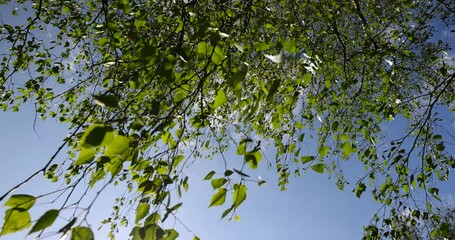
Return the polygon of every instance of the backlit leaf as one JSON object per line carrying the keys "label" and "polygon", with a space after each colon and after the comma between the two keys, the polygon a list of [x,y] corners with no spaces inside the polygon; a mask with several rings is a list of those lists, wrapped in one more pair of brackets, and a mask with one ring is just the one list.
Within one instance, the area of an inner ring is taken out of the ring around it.
{"label": "backlit leaf", "polygon": [[217,92],[213,106],[214,109],[216,109],[220,106],[226,103],[227,101],[227,97],[225,93],[222,89],[219,89]]}
{"label": "backlit leaf", "polygon": [[112,127],[110,127],[98,124],[95,124],[87,128],[82,137],[81,140],[82,147],[87,148],[93,147],[104,146],[109,143],[112,139],[113,135],[113,131]]}
{"label": "backlit leaf", "polygon": [[237,85],[238,84],[244,80],[247,74],[248,69],[246,65],[242,65],[228,78],[227,83],[232,87],[236,87]]}
{"label": "backlit leaf", "polygon": [[349,141],[345,141],[347,142],[344,142],[343,146],[342,144],[343,155],[346,156],[350,155],[352,152],[352,146],[350,142]]}
{"label": "backlit leaf", "polygon": [[12,195],[3,205],[12,208],[14,208],[21,211],[29,210],[35,204],[36,200],[37,199],[33,196],[24,194],[19,194],[15,195]]}
{"label": "backlit leaf", "polygon": [[136,216],[135,221],[136,223],[142,219],[147,215],[150,208],[150,204],[140,203],[136,210]]}
{"label": "backlit leaf", "polygon": [[210,171],[204,178],[203,180],[210,180],[213,176],[215,173],[215,171]]}
{"label": "backlit leaf", "polygon": [[216,189],[224,185],[227,181],[225,178],[220,178],[216,179],[212,179],[211,181],[211,184],[214,190],[215,189]]}
{"label": "backlit leaf", "polygon": [[26,211],[22,209],[15,208],[11,208],[7,210],[6,211],[4,217],[4,221],[0,235],[4,235],[9,233],[13,233],[27,228],[31,226],[31,223],[30,214]]}
{"label": "backlit leaf", "polygon": [[321,146],[319,149],[319,153],[320,157],[323,157],[327,155],[329,151],[329,148],[326,146]]}
{"label": "backlit leaf", "polygon": [[325,164],[323,163],[318,163],[320,164],[316,164],[312,166],[311,165],[312,170],[316,171],[315,172],[323,174],[324,172]]}
{"label": "backlit leaf", "polygon": [[107,148],[105,154],[108,156],[114,156],[123,154],[124,152],[128,150],[130,142],[130,140],[128,137],[120,135],[116,135],[112,140],[107,146]]}
{"label": "backlit leaf", "polygon": [[94,235],[91,229],[87,227],[76,227],[72,229],[71,240],[95,240]]}
{"label": "backlit leaf", "polygon": [[254,150],[256,151],[249,152],[246,154],[245,155],[245,160],[249,165],[251,169],[255,169],[258,167],[258,163],[262,160],[262,155],[260,151],[258,150]]}
{"label": "backlit leaf", "polygon": [[219,188],[217,192],[212,196],[209,207],[216,206],[223,205],[226,199],[226,195],[227,191],[225,188]]}
{"label": "backlit leaf", "polygon": [[234,208],[236,208],[241,205],[246,198],[247,189],[246,186],[240,184],[236,184],[234,185],[233,202]]}
{"label": "backlit leaf", "polygon": [[302,156],[301,159],[302,164],[304,164],[312,161],[316,158],[314,156]]}
{"label": "backlit leaf", "polygon": [[163,234],[162,240],[174,240],[178,238],[179,234],[176,230],[172,229],[168,229],[164,231],[164,236]]}
{"label": "backlit leaf", "polygon": [[93,161],[95,157],[96,153],[95,149],[93,148],[82,148],[80,152],[79,151],[79,156],[75,163],[73,164],[78,165],[80,165],[89,163]]}
{"label": "backlit leaf", "polygon": [[159,226],[155,224],[154,225],[150,225],[143,228],[140,230],[144,232],[144,237],[141,239],[154,240],[162,240],[165,233],[163,229]]}
{"label": "backlit leaf", "polygon": [[51,210],[49,210],[40,217],[32,228],[29,234],[35,232],[42,230],[52,225],[55,220],[58,216],[59,214],[59,210],[53,209]]}

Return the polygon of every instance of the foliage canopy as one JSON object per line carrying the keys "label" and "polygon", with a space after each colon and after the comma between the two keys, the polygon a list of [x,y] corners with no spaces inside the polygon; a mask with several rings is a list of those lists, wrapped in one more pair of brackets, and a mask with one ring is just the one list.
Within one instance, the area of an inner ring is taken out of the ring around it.
{"label": "foliage canopy", "polygon": [[[365,239],[400,238],[406,230],[401,223],[401,212],[410,211],[413,217],[409,222],[429,219],[442,227],[434,229],[434,236],[444,235],[444,223],[431,208],[439,198],[438,182],[448,180],[450,170],[455,167],[455,160],[446,147],[453,138],[453,129],[443,129],[437,112],[454,109],[455,77],[454,66],[443,60],[443,53],[451,48],[448,43],[435,39],[433,35],[455,23],[455,2],[450,0],[410,1],[363,0],[285,1],[270,0],[160,1],[124,0],[55,1],[37,0],[3,3],[13,11],[1,24],[0,109],[18,111],[22,103],[32,100],[41,119],[51,117],[70,125],[71,133],[49,161],[33,175],[43,174],[52,181],[64,181],[67,189],[81,188],[89,190],[97,184],[125,184],[131,193],[130,203],[137,206],[131,234],[133,239],[175,239],[179,234],[173,229],[163,229],[159,226],[182,205],[173,198],[188,190],[188,176],[184,173],[193,159],[218,157],[224,166],[223,172],[210,171],[206,177],[217,192],[210,199],[210,206],[226,206],[223,217],[231,217],[247,197],[248,173],[263,163],[262,149],[274,148],[277,155],[268,163],[277,173],[280,187],[284,190],[291,175],[302,175],[308,170],[336,176],[339,189],[354,181],[354,194],[360,198],[366,191],[387,210],[383,215],[377,214],[364,230]],[[28,211],[40,197],[25,195],[11,195],[11,191],[1,196],[7,208],[1,235],[31,227],[31,232],[41,232],[52,225],[59,213],[80,202],[68,191],[65,203],[58,209],[50,209],[32,225]],[[72,230],[72,239],[93,239],[92,229],[82,225],[90,209],[90,205],[82,208],[60,232]],[[359,161],[365,168],[365,176],[357,181],[344,178],[342,161]],[[384,125],[396,118],[406,119],[402,138],[387,139]],[[232,147],[245,160],[241,168],[231,167],[222,154]],[[110,223],[129,223],[116,208]],[[58,155],[65,146],[69,148],[67,160],[58,160]],[[413,198],[418,191],[426,194],[423,204]],[[318,148],[307,152],[305,145],[314,141]],[[21,24],[14,15],[28,19]],[[12,189],[18,189],[28,179]]]}

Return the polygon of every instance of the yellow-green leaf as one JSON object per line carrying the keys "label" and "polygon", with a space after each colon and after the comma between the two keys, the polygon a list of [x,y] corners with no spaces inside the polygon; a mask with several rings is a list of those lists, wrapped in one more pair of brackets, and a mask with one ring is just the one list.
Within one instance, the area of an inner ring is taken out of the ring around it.
{"label": "yellow-green leaf", "polygon": [[246,198],[247,189],[246,186],[239,184],[235,184],[234,187],[233,200],[234,208],[236,208],[241,205]]}
{"label": "yellow-green leaf", "polygon": [[226,197],[227,190],[224,188],[219,188],[217,193],[214,194],[211,199],[209,207],[216,206],[218,206],[224,204]]}
{"label": "yellow-green leaf", "polygon": [[214,189],[216,189],[224,185],[227,181],[225,178],[219,178],[211,180],[211,184]]}
{"label": "yellow-green leaf", "polygon": [[302,164],[304,164],[312,161],[316,158],[314,156],[302,156],[301,159]]}
{"label": "yellow-green leaf", "polygon": [[352,152],[352,146],[350,142],[349,141],[345,141],[347,142],[344,142],[343,146],[342,144],[343,155],[346,156],[350,155]]}
{"label": "yellow-green leaf", "polygon": [[11,208],[5,211],[4,221],[0,235],[5,235],[9,233],[12,233],[23,230],[31,226],[30,214],[26,211],[22,209],[15,208]]}
{"label": "yellow-green leaf", "polygon": [[150,204],[140,203],[136,210],[136,216],[135,221],[136,223],[142,219],[148,214],[150,208]]}
{"label": "yellow-green leaf", "polygon": [[95,157],[96,153],[95,149],[93,148],[82,148],[80,152],[79,151],[79,156],[75,163],[73,164],[78,165],[80,165],[89,163],[93,161]]}
{"label": "yellow-green leaf", "polygon": [[128,137],[120,135],[118,135],[113,138],[113,140],[107,146],[106,153],[104,153],[108,156],[112,156],[121,155],[128,150],[130,142],[130,140]]}
{"label": "yellow-green leaf", "polygon": [[161,240],[173,240],[178,239],[176,238],[180,235],[179,234],[176,230],[172,229],[168,229],[164,231],[164,234]]}
{"label": "yellow-green leaf", "polygon": [[328,154],[329,150],[330,149],[326,146],[321,146],[319,149],[319,153],[320,157],[323,157]]}
{"label": "yellow-green leaf", "polygon": [[94,240],[94,235],[91,229],[87,227],[76,227],[72,229],[72,231],[71,240]]}
{"label": "yellow-green leaf", "polygon": [[223,104],[225,104],[227,101],[227,97],[225,93],[222,89],[219,89],[217,92],[213,106],[214,109],[216,109]]}
{"label": "yellow-green leaf", "polygon": [[34,196],[23,194],[18,194],[16,195],[12,195],[4,205],[5,206],[12,208],[14,208],[21,211],[29,210],[35,203],[36,202],[36,198]]}
{"label": "yellow-green leaf", "polygon": [[215,173],[215,171],[210,171],[204,178],[203,180],[210,180],[213,176]]}
{"label": "yellow-green leaf", "polygon": [[98,124],[95,124],[86,129],[81,139],[81,143],[82,147],[87,148],[102,146],[104,146],[108,144],[112,139],[113,135],[113,131],[112,127],[102,125]]}
{"label": "yellow-green leaf", "polygon": [[323,163],[318,163],[320,164],[316,164],[311,167],[315,172],[323,174],[324,172],[325,164]]}

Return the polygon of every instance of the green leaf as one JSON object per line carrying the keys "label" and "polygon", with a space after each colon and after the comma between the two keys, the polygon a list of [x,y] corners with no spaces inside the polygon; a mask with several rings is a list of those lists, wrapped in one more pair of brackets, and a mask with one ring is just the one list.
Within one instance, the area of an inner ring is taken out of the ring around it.
{"label": "green leaf", "polygon": [[387,198],[385,201],[385,203],[388,207],[392,202],[392,199],[391,198]]}
{"label": "green leaf", "polygon": [[404,186],[402,187],[405,194],[408,194],[409,192],[409,188],[407,184],[404,184],[406,185],[402,185]]}
{"label": "green leaf", "polygon": [[79,156],[78,158],[74,164],[76,165],[80,165],[89,163],[93,161],[95,157],[96,153],[95,149],[93,148],[81,148],[83,149],[79,152]]}
{"label": "green leaf", "polygon": [[313,171],[317,172],[318,173],[322,174],[324,173],[325,165],[324,163],[318,163],[320,164],[316,164],[311,167]]}
{"label": "green leaf", "polygon": [[224,204],[225,200],[226,200],[226,196],[227,190],[224,188],[219,188],[217,193],[214,194],[211,199],[209,207],[216,206],[218,206]]}
{"label": "green leaf", "polygon": [[130,144],[130,140],[128,137],[120,135],[116,135],[112,140],[107,146],[107,148],[105,154],[110,157],[114,156],[121,155],[126,152],[129,148]]}
{"label": "green leaf", "polygon": [[436,145],[436,150],[441,151],[442,151],[446,148],[445,147],[443,143],[440,143]]}
{"label": "green leaf", "polygon": [[168,229],[164,231],[164,236],[163,234],[162,240],[173,240],[178,239],[176,238],[180,235],[179,234],[176,230],[172,229]]}
{"label": "green leaf", "polygon": [[53,209],[51,210],[49,210],[40,217],[32,228],[29,234],[42,230],[52,225],[55,220],[58,216],[59,214],[59,210]]}
{"label": "green leaf", "polygon": [[321,158],[327,155],[329,151],[329,148],[326,146],[321,146],[318,151]]}
{"label": "green leaf", "polygon": [[265,180],[262,180],[258,181],[258,186],[261,186],[267,183],[266,182]]}
{"label": "green leaf", "polygon": [[340,138],[343,143],[349,140],[349,136],[346,134],[342,134],[341,133]]}
{"label": "green leaf", "polygon": [[152,214],[147,217],[144,222],[144,225],[157,224],[159,222],[160,218],[161,218],[159,213],[156,212]]}
{"label": "green leaf", "polygon": [[295,53],[297,50],[296,43],[295,45],[295,41],[293,38],[291,41],[287,41],[283,43],[283,48],[287,51],[291,53]]}
{"label": "green leaf", "polygon": [[269,90],[268,88],[267,102],[272,102],[272,99],[273,101],[276,94],[281,83],[281,80],[277,78],[277,79],[274,80],[270,86]]}
{"label": "green leaf", "polygon": [[210,180],[213,176],[215,173],[215,171],[210,171],[204,178],[203,180]]}
{"label": "green leaf", "polygon": [[439,189],[437,188],[431,187],[433,188],[429,188],[428,191],[430,193],[434,195],[438,195],[439,193]]}
{"label": "green leaf", "polygon": [[248,163],[250,168],[252,169],[256,169],[258,167],[258,163],[262,160],[262,155],[259,150],[255,150],[251,152],[246,153],[244,158],[245,158],[246,163]]}
{"label": "green leaf", "polygon": [[231,207],[225,210],[222,214],[221,219],[225,218],[234,208],[234,206],[231,206]]}
{"label": "green leaf", "polygon": [[165,132],[165,133],[161,135],[161,140],[164,141],[162,142],[166,144],[170,142],[171,139],[172,141],[172,134],[169,132]]}
{"label": "green leaf", "polygon": [[255,41],[254,46],[257,52],[258,51],[262,51],[266,50],[270,48],[271,44],[267,43],[260,42],[256,42]]}
{"label": "green leaf", "polygon": [[225,93],[222,89],[219,89],[217,92],[213,106],[213,109],[217,109],[220,106],[226,103],[227,101],[227,97]]}
{"label": "green leaf", "polygon": [[96,104],[102,107],[106,107],[117,108],[119,107],[117,98],[113,95],[93,95],[94,101]]}
{"label": "green leaf", "polygon": [[189,186],[187,182],[188,181],[184,181],[182,184],[184,189],[185,189],[186,192],[188,192]]}
{"label": "green leaf", "polygon": [[158,54],[158,51],[156,47],[152,45],[146,45],[142,47],[140,51],[139,57],[142,62],[149,65],[152,65],[156,63]]}
{"label": "green leaf", "polygon": [[212,61],[216,64],[221,64],[222,62],[226,57],[225,55],[219,46],[216,46],[214,50],[214,54],[212,56]]}
{"label": "green leaf", "polygon": [[20,231],[25,229],[31,226],[31,221],[29,212],[23,209],[19,208],[11,208],[5,211],[5,213],[3,226],[0,235],[5,235],[9,233],[12,233]]}
{"label": "green leaf", "polygon": [[95,240],[94,235],[91,229],[87,227],[76,227],[72,229],[71,240]]}
{"label": "green leaf", "polygon": [[123,169],[123,160],[117,157],[116,157],[112,159],[109,165],[108,170],[111,173],[112,177],[117,176],[119,172]]}
{"label": "green leaf", "polygon": [[314,160],[316,158],[313,156],[302,156],[301,159],[302,164],[305,164]]}
{"label": "green leaf", "polygon": [[163,229],[157,225],[155,223],[154,225],[150,225],[145,227],[140,230],[145,231],[144,237],[140,239],[155,240],[159,240],[163,239],[164,233]]}
{"label": "green leaf", "polygon": [[87,148],[102,146],[104,146],[110,142],[112,140],[113,136],[113,131],[112,127],[110,127],[98,124],[95,124],[87,128],[82,137],[81,140],[82,147]]}
{"label": "green leaf", "polygon": [[230,78],[228,78],[227,82],[230,87],[235,87],[241,82],[245,79],[246,75],[247,75],[248,69],[246,65],[242,65],[236,70],[235,70]]}
{"label": "green leaf", "polygon": [[345,141],[347,142],[344,142],[343,146],[342,144],[343,155],[346,156],[350,155],[352,152],[352,146],[350,142],[349,141]]}
{"label": "green leaf", "polygon": [[234,185],[233,202],[234,208],[236,208],[241,205],[246,198],[247,189],[246,186],[245,186],[241,184],[236,184]]}
{"label": "green leaf", "polygon": [[150,208],[150,204],[140,203],[137,208],[136,210],[136,214],[135,223],[139,222],[142,219],[148,214]]}
{"label": "green leaf", "polygon": [[34,196],[23,194],[16,194],[18,195],[13,195],[4,203],[4,207],[5,206],[16,209],[21,211],[25,211],[31,209],[29,208],[33,207],[36,201],[36,199]]}
{"label": "green leaf", "polygon": [[175,157],[173,161],[173,167],[175,168],[182,162],[185,157],[183,155],[179,155]]}
{"label": "green leaf", "polygon": [[217,178],[219,179],[215,179],[211,180],[211,184],[214,190],[215,189],[216,189],[224,185],[227,181],[225,178]]}
{"label": "green leaf", "polygon": [[98,44],[101,46],[105,46],[108,42],[108,39],[106,38],[101,38],[98,40]]}
{"label": "green leaf", "polygon": [[355,194],[357,198],[360,198],[363,193],[366,189],[366,185],[362,182],[360,182],[357,186],[355,190]]}
{"label": "green leaf", "polygon": [[199,58],[203,58],[208,57],[212,50],[212,48],[209,43],[205,42],[199,42],[197,47],[198,49],[198,54]]}
{"label": "green leaf", "polygon": [[243,155],[246,151],[246,144],[244,143],[240,143],[237,148],[236,153],[238,155]]}

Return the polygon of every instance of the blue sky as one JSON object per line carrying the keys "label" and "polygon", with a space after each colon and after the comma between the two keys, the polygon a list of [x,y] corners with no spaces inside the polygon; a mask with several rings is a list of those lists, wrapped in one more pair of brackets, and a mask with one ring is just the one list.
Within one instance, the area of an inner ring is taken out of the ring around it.
{"label": "blue sky", "polygon": [[[318,240],[333,239],[361,239],[362,227],[367,224],[379,206],[366,194],[360,199],[356,198],[348,186],[345,191],[338,191],[333,180],[329,180],[328,176],[310,172],[300,178],[293,178],[286,191],[280,191],[276,183],[276,173],[263,168],[247,172],[253,177],[260,177],[268,182],[260,187],[253,183],[248,185],[247,201],[237,210],[241,220],[220,220],[224,207],[208,207],[212,192],[210,182],[202,180],[209,171],[217,167],[218,160],[213,160],[200,160],[187,171],[191,178],[189,192],[183,196],[184,205],[178,212],[179,219],[192,231],[202,239],[261,239],[265,240],[282,239],[314,239]],[[0,112],[0,149],[1,155],[0,182],[0,193],[3,193],[13,185],[24,179],[45,164],[61,143],[67,132],[66,128],[52,119],[46,121],[36,120],[36,134],[33,129],[34,112],[31,104],[27,104],[18,112]],[[93,230],[97,229],[101,220],[109,216],[116,195],[123,192],[122,187],[108,189],[95,205],[89,219]],[[15,193],[24,193],[37,194],[50,191],[59,186],[42,179],[41,175]],[[441,190],[443,199],[452,203],[455,192],[452,178],[451,182],[443,184]],[[180,233],[180,239],[190,239],[194,236],[171,218],[166,227],[174,226]],[[351,176],[361,176],[363,170],[353,162],[344,164]],[[49,206],[39,205],[31,211],[32,219],[38,218]],[[2,239],[21,239],[25,237],[25,233],[5,235]],[[96,234],[97,239],[105,239],[109,225]],[[119,239],[125,239],[129,232],[124,229],[119,234]],[[66,223],[63,217],[54,229],[58,229]],[[0,208],[0,223],[3,223],[3,214],[6,209]],[[449,123],[453,113],[445,112]],[[53,235],[48,239],[57,239],[62,235]],[[66,157],[63,153],[56,161],[60,161]],[[393,123],[390,123],[390,131],[394,132]],[[274,155],[266,150],[265,155]]]}
{"label": "blue sky", "polygon": [[[328,175],[321,175],[310,171],[301,178],[292,178],[287,190],[281,192],[276,184],[277,177],[273,169],[269,171],[263,167],[257,170],[247,172],[254,178],[260,177],[267,181],[267,185],[259,187],[253,183],[248,185],[247,201],[237,210],[241,221],[219,220],[225,207],[208,208],[210,198],[213,193],[209,181],[201,181],[207,173],[217,166],[219,159],[213,160],[198,160],[196,164],[186,171],[191,176],[189,192],[182,197],[184,205],[178,212],[179,219],[192,231],[203,240],[254,239],[268,240],[283,239],[306,239],[325,240],[331,239],[348,240],[361,238],[362,226],[366,225],[379,207],[367,193],[359,200],[351,191],[352,185],[347,187],[345,191],[338,190],[333,179],[328,179]],[[60,145],[69,130],[53,119],[49,119],[44,122],[37,118],[36,133],[33,129],[34,115],[33,105],[26,103],[19,112],[0,112],[0,195],[16,184],[29,176],[45,164]],[[116,188],[110,187],[94,206],[90,216],[89,223],[95,232],[101,220],[109,216],[115,197],[125,190],[121,187]],[[50,183],[40,175],[14,193],[25,193],[34,195],[50,191],[60,185]],[[451,181],[440,185],[442,199],[451,204],[455,204],[455,176],[452,176]],[[354,178],[363,174],[361,167],[353,161],[345,164],[346,171]],[[455,135],[454,113],[443,111],[446,127]],[[191,239],[193,235],[176,221],[174,226],[180,233],[180,239]],[[49,206],[40,204],[31,211],[32,219],[37,219]],[[390,135],[400,129],[399,119],[386,125]],[[1,238],[7,240],[26,238],[26,232],[7,235]],[[104,226],[96,235],[97,239],[105,239],[108,226]],[[440,39],[454,41],[455,36],[449,36],[446,30],[441,33]],[[64,215],[56,224],[56,230],[64,225],[66,220]],[[119,233],[119,239],[125,239],[129,230],[124,230]],[[0,225],[2,225],[5,208],[0,208]],[[266,150],[266,154],[272,160],[275,153]],[[66,156],[62,153],[56,161],[62,161]],[[171,218],[165,226],[171,227],[173,222]],[[48,239],[59,239],[60,235],[53,235]],[[454,56],[453,50],[445,57],[450,58]],[[451,145],[451,152],[455,151]]]}
{"label": "blue sky", "polygon": [[[374,202],[368,198],[358,199],[349,191],[342,192],[338,191],[333,181],[327,179],[327,175],[322,175],[310,172],[302,178],[292,179],[291,183],[286,191],[280,191],[276,184],[276,176],[273,171],[261,170],[248,172],[253,176],[260,176],[268,182],[260,187],[253,183],[249,185],[247,200],[238,210],[241,221],[232,220],[228,221],[219,219],[225,208],[221,207],[208,208],[210,198],[212,193],[210,182],[201,180],[216,164],[216,160],[202,160],[189,170],[191,178],[189,193],[183,196],[184,207],[179,211],[179,217],[182,222],[202,239],[267,239],[294,238],[305,235],[309,239],[357,239],[361,237],[361,226],[367,223],[376,209]],[[27,177],[46,163],[67,133],[66,129],[52,119],[44,122],[38,119],[35,133],[33,129],[33,123],[34,115],[30,106],[26,106],[18,113],[6,112],[0,112],[0,130],[1,134],[0,143],[2,155],[0,173],[2,180],[0,184],[0,193],[4,192],[19,181]],[[103,217],[109,216],[113,198],[108,197],[100,199],[100,204],[96,205],[92,214],[92,229],[96,229]],[[51,190],[57,186],[42,180],[41,175],[15,193],[40,193]],[[191,235],[176,222],[175,227],[180,229],[181,239],[190,239]],[[22,238],[23,234],[5,236],[5,240]],[[115,195],[114,191],[122,192],[121,188],[113,188],[108,191],[108,195]],[[32,212],[32,218],[36,219],[43,210]],[[100,239],[104,239],[104,232],[97,235]],[[0,214],[2,220],[4,208]],[[105,201],[112,201],[108,205]]]}

